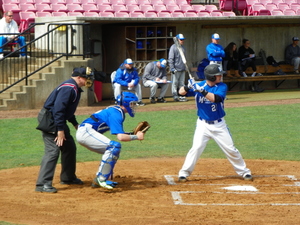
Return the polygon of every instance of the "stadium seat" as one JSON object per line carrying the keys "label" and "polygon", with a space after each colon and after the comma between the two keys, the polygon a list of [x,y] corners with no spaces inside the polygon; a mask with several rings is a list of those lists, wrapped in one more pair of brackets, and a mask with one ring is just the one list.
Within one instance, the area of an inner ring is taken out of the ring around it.
{"label": "stadium seat", "polygon": [[19,4],[19,0],[2,0],[2,4]]}
{"label": "stadium seat", "polygon": [[283,12],[284,15],[289,16],[295,16],[296,14],[296,12],[294,10],[290,9],[285,9]]}
{"label": "stadium seat", "polygon": [[235,17],[236,15],[234,12],[230,11],[223,11],[222,14],[223,12],[223,16],[228,17]]}
{"label": "stadium seat", "polygon": [[36,4],[37,13],[38,12],[51,12],[49,13],[53,12],[53,10],[51,6],[47,4]]}
{"label": "stadium seat", "polygon": [[198,16],[196,12],[191,12],[189,11],[184,13],[185,17],[198,17]]}
{"label": "stadium seat", "polygon": [[148,0],[137,0],[137,1],[140,6],[143,5],[151,5],[150,1]]}
{"label": "stadium seat", "polygon": [[99,10],[101,11],[99,12],[110,12],[114,13],[114,9],[113,11],[111,5],[97,5]]}
{"label": "stadium seat", "polygon": [[296,12],[296,15],[300,15],[300,9],[299,8]]}
{"label": "stadium seat", "polygon": [[128,11],[133,12],[137,11],[141,11],[142,13],[142,11],[139,6],[140,5],[127,5],[127,7]]}
{"label": "stadium seat", "polygon": [[112,9],[116,12],[125,12],[129,13],[129,11],[125,5],[112,5]]}
{"label": "stadium seat", "polygon": [[278,6],[279,3],[284,3],[283,0],[272,0],[272,3],[276,4]]}
{"label": "stadium seat", "polygon": [[176,0],[177,5],[188,4],[189,4],[189,2],[185,0]]}
{"label": "stadium seat", "polygon": [[199,11],[195,10],[191,5],[184,4],[186,5],[181,5],[179,6],[182,11],[185,12],[193,12],[197,13]]}
{"label": "stadium seat", "polygon": [[165,5],[153,5],[153,9],[158,13],[159,12],[170,12],[169,9],[168,11]]}
{"label": "stadium seat", "polygon": [[81,4],[81,1],[79,0],[65,0],[67,5],[74,4]]}
{"label": "stadium seat", "polygon": [[164,5],[163,1],[161,0],[149,0],[150,4],[154,5],[153,6],[153,7],[157,5]]}
{"label": "stadium seat", "polygon": [[278,9],[277,5],[273,3],[267,3],[265,6],[265,8],[271,12],[272,10],[277,9]]}
{"label": "stadium seat", "polygon": [[209,10],[207,11],[212,12],[214,10],[218,10],[217,6],[215,5],[205,5],[205,10]]}
{"label": "stadium seat", "polygon": [[172,17],[171,13],[169,12],[163,11],[161,11],[157,13],[157,16],[159,17],[166,18],[164,17],[168,18],[166,17]]}
{"label": "stadium seat", "polygon": [[115,13],[115,17],[129,17],[129,13],[125,12],[115,12],[114,15]]}
{"label": "stadium seat", "polygon": [[99,15],[101,17],[115,17],[113,12],[100,12]]}
{"label": "stadium seat", "polygon": [[272,1],[274,0],[259,0],[259,3],[264,4],[262,5],[266,6],[266,4],[270,3],[274,3]]}
{"label": "stadium seat", "polygon": [[234,11],[235,9],[235,0],[224,0],[220,2],[220,7],[219,5],[220,10],[227,11]]}
{"label": "stadium seat", "polygon": [[180,17],[185,17],[185,16],[183,12],[171,12],[171,17],[175,17],[173,18]]}
{"label": "stadium seat", "polygon": [[148,12],[144,12],[145,17],[150,18],[154,18],[158,17],[156,12],[150,11],[146,11]]}
{"label": "stadium seat", "polygon": [[[20,17],[21,21],[19,28],[19,30],[21,33],[25,31],[29,26],[30,24],[35,22],[35,17],[36,17],[35,13],[30,11],[26,12],[20,11],[22,12],[19,12]],[[31,32],[33,32],[32,30]]]}
{"label": "stadium seat", "polygon": [[236,0],[236,5],[235,7],[236,11],[240,12],[242,15],[246,15],[247,13],[248,7],[247,9],[247,4],[246,0],[238,0],[237,2]]}
{"label": "stadium seat", "polygon": [[152,12],[156,12],[153,7],[152,5],[140,5],[141,12],[142,10],[145,14],[145,12],[150,12],[148,11]]}
{"label": "stadium seat", "polygon": [[92,4],[96,5],[96,1],[94,0],[80,0],[82,5],[85,4]]}
{"label": "stadium seat", "polygon": [[109,1],[111,5],[123,4],[124,5],[125,4],[123,0],[111,0]]}
{"label": "stadium seat", "polygon": [[6,4],[6,3],[2,5],[3,9],[4,12],[11,11],[14,13],[18,13],[18,15],[21,10],[18,4],[12,4],[10,3]]}
{"label": "stadium seat", "polygon": [[35,4],[35,0],[19,0],[19,4]]}
{"label": "stadium seat", "polygon": [[213,17],[222,17],[223,15],[222,11],[220,10],[214,10],[210,12],[210,15]]}
{"label": "stadium seat", "polygon": [[62,4],[52,4],[53,13],[54,12],[63,12],[67,13],[68,11],[68,9],[66,5]]}
{"label": "stadium seat", "polygon": [[203,5],[192,5],[192,8],[198,12],[202,11],[200,10],[205,10],[205,6]]}
{"label": "stadium seat", "polygon": [[144,13],[141,11],[139,12],[130,12],[129,15],[130,17],[143,18],[145,17]]}
{"label": "stadium seat", "polygon": [[277,5],[278,9],[281,9],[279,10],[283,11],[287,9],[290,9],[290,6],[286,3],[278,3]]}
{"label": "stadium seat", "polygon": [[137,1],[135,0],[124,0],[124,3],[127,7],[131,5],[138,5]]}
{"label": "stadium seat", "polygon": [[83,15],[83,13],[81,12],[73,12],[71,11],[66,14],[69,16],[82,17]]}
{"label": "stadium seat", "polygon": [[36,12],[36,17],[52,17],[52,13],[48,12],[38,12],[40,11]]}
{"label": "stadium seat", "polygon": [[254,3],[251,7],[249,14],[249,15],[253,15],[255,16],[257,15],[259,10],[263,10],[267,8],[261,3]]}
{"label": "stadium seat", "polygon": [[52,16],[56,17],[67,16],[68,16],[67,13],[68,12],[64,12],[60,11],[62,12],[52,12]]}
{"label": "stadium seat", "polygon": [[174,0],[161,0],[163,1],[163,5],[164,3],[167,7],[167,5],[172,5],[176,4],[177,6],[177,2]]}
{"label": "stadium seat", "polygon": [[99,17],[99,13],[95,12],[85,12],[84,11],[83,16],[88,17]]}
{"label": "stadium seat", "polygon": [[[66,5],[66,1],[64,0],[51,0],[52,4],[50,5],[57,4],[62,4]],[[53,8],[53,7],[52,6],[52,8]]]}
{"label": "stadium seat", "polygon": [[283,2],[289,4],[287,5],[291,5],[293,3],[298,3],[294,0],[283,0]]}
{"label": "stadium seat", "polygon": [[176,4],[177,5],[169,4],[171,5],[166,5],[166,9],[171,12],[182,12],[183,14],[183,10],[181,10],[179,6]]}
{"label": "stadium seat", "polygon": [[283,16],[284,15],[282,11],[279,9],[275,9],[271,11],[271,15],[274,16]]}
{"label": "stadium seat", "polygon": [[95,12],[99,14],[100,11],[96,5],[92,4],[82,4],[82,8],[83,8],[85,12]]}
{"label": "stadium seat", "polygon": [[271,14],[270,10],[265,9],[263,10],[259,10],[257,14],[257,16],[267,16],[271,15]]}
{"label": "stadium seat", "polygon": [[290,6],[290,8],[294,10],[296,13],[299,8],[300,10],[300,4],[296,3],[292,3]]}
{"label": "stadium seat", "polygon": [[69,12],[79,12],[83,13],[85,11],[80,4],[76,4],[72,3],[74,4],[68,4],[66,5]]}
{"label": "stadium seat", "polygon": [[26,12],[31,11],[29,12],[34,12],[34,14],[37,10],[34,4],[20,4],[22,3],[19,4],[21,11]]}
{"label": "stadium seat", "polygon": [[253,4],[258,3],[260,2],[257,0],[246,0],[247,6],[246,15],[250,15],[251,13],[252,8],[251,8]]}
{"label": "stadium seat", "polygon": [[95,0],[97,6],[98,5],[109,4],[110,6],[110,4],[109,0]]}
{"label": "stadium seat", "polygon": [[51,5],[52,3],[52,1],[50,0],[35,0],[35,4],[37,5],[38,4],[46,4]]}
{"label": "stadium seat", "polygon": [[201,10],[203,11],[201,11],[197,13],[198,17],[210,17],[210,13],[207,11]]}

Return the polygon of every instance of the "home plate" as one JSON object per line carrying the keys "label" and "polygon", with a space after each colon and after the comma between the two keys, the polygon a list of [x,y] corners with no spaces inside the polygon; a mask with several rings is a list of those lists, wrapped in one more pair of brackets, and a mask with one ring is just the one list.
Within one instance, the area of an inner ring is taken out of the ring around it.
{"label": "home plate", "polygon": [[255,187],[251,186],[232,186],[228,187],[221,188],[223,189],[237,191],[258,191]]}

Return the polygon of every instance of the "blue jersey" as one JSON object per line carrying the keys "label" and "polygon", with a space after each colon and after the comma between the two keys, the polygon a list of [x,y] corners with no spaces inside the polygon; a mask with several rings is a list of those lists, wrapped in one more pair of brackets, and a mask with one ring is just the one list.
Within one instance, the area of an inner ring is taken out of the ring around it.
{"label": "blue jersey", "polygon": [[207,85],[206,80],[199,82],[198,85],[203,86],[205,90],[221,97],[222,101],[217,103],[212,102],[205,98],[201,93],[197,92],[195,92],[195,99],[198,111],[197,110],[197,115],[202,119],[209,121],[212,121],[217,120],[225,116],[224,105],[224,101],[226,97],[227,89],[227,85],[224,83],[218,83],[211,87],[211,86]]}
{"label": "blue jersey", "polygon": [[222,46],[218,44],[210,43],[211,44],[207,45],[206,49],[207,55],[208,60],[211,61],[222,61],[222,58],[226,57],[225,56],[225,52]]}
{"label": "blue jersey", "polygon": [[93,129],[102,134],[109,130],[111,131],[111,134],[116,134],[125,133],[123,129],[123,123],[125,119],[125,114],[123,110],[122,110],[120,106],[112,106],[105,109],[99,111],[95,113],[90,117],[83,121],[82,124],[87,123],[92,125]]}

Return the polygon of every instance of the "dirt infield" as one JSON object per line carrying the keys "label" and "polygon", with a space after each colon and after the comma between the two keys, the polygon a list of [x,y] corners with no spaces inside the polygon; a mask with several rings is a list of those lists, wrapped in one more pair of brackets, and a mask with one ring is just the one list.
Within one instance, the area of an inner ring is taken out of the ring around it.
{"label": "dirt infield", "polygon": [[[109,225],[116,224],[124,225],[187,224],[240,224],[299,224],[300,194],[300,162],[273,161],[259,160],[246,160],[247,166],[251,169],[254,176],[254,181],[245,181],[236,176],[229,162],[223,159],[200,159],[188,183],[178,183],[176,176],[183,163],[184,158],[161,158],[157,159],[147,159],[119,160],[115,168],[115,181],[119,182],[119,186],[112,191],[91,187],[93,172],[97,169],[99,162],[77,163],[77,175],[84,181],[84,185],[59,185],[59,177],[60,165],[58,165],[54,180],[54,185],[59,191],[55,194],[38,193],[34,191],[37,174],[39,170],[39,166],[0,170],[0,220],[20,224],[36,225],[97,224]],[[300,103],[299,99],[274,101],[239,103],[226,103],[226,108],[259,105],[266,105]],[[149,106],[141,107],[140,111],[183,109],[194,108],[194,103],[175,104],[169,103],[151,107]],[[20,111],[0,112],[0,118],[32,117],[37,115],[38,110],[29,110],[20,115]],[[76,114],[88,114],[94,112],[99,106],[80,107]]]}

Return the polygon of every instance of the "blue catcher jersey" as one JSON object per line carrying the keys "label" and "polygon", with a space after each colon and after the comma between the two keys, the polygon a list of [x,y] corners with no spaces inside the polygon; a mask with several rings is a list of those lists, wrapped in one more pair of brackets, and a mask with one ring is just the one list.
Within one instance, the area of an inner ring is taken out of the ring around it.
{"label": "blue catcher jersey", "polygon": [[[125,119],[125,114],[121,108],[122,107],[116,106],[112,106],[105,109],[99,111],[93,114],[92,113],[93,118],[88,118],[81,123],[87,123],[92,125],[93,129],[102,134],[109,130],[110,130],[112,135],[113,134],[125,133],[123,129],[123,123]],[[97,120],[99,121],[94,121]]]}
{"label": "blue catcher jersey", "polygon": [[209,92],[217,95],[221,97],[222,101],[217,103],[210,102],[209,100],[204,97],[201,93],[197,92],[195,94],[195,99],[198,111],[197,110],[197,115],[201,118],[208,121],[212,121],[217,120],[225,116],[224,105],[224,100],[226,97],[227,89],[227,85],[224,83],[220,83],[215,85],[211,87],[207,84],[205,80],[197,84],[204,87],[205,90]]}

